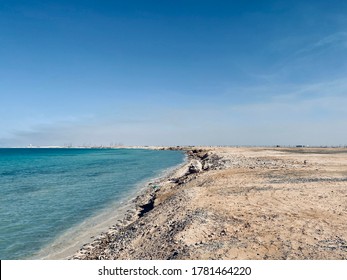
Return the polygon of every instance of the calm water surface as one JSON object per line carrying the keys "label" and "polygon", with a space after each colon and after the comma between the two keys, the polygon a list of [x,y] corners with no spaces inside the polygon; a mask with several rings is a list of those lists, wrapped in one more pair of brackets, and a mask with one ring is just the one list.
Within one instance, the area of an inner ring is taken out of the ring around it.
{"label": "calm water surface", "polygon": [[124,199],[132,192],[139,182],[158,176],[162,172],[183,162],[184,156],[180,151],[157,151],[137,149],[0,149],[0,259],[22,259],[29,258],[39,250],[54,240],[65,231],[89,218],[112,202]]}

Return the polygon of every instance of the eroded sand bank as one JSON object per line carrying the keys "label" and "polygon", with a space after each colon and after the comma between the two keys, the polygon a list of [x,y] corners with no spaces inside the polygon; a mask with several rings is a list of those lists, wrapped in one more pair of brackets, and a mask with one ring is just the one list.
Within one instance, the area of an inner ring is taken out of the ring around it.
{"label": "eroded sand bank", "polygon": [[347,149],[281,148],[186,148],[189,158],[188,163],[170,176],[148,186],[146,193],[138,197],[135,202],[137,206],[136,213],[129,215],[120,223],[111,227],[109,231],[98,237],[94,242],[83,247],[72,259],[347,259]]}

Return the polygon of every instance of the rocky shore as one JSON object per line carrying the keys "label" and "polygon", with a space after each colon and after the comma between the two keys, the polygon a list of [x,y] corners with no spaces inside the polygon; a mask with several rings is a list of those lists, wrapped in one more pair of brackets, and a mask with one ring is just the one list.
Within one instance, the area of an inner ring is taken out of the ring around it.
{"label": "rocky shore", "polygon": [[187,163],[164,178],[149,184],[144,192],[134,200],[135,210],[129,210],[122,220],[117,221],[108,231],[103,233],[90,244],[85,244],[71,259],[260,259],[347,259],[347,149],[329,149],[233,148],[176,148],[186,150],[188,158]]}

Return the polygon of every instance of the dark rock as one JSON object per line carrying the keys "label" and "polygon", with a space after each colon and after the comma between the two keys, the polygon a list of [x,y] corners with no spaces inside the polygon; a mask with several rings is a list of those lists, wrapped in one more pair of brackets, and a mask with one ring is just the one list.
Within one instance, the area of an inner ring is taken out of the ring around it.
{"label": "dark rock", "polygon": [[141,205],[140,208],[142,208],[142,209],[138,215],[140,218],[144,216],[144,214],[145,214],[150,211],[154,208],[155,196],[152,196],[150,200],[149,199],[148,203]]}

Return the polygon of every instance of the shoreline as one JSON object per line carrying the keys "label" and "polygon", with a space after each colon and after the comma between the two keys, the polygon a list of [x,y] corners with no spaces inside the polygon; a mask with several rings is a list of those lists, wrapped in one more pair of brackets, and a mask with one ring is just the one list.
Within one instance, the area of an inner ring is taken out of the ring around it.
{"label": "shoreline", "polygon": [[[163,180],[178,170],[182,168],[187,164],[188,160],[186,154],[182,162],[175,166],[166,169],[154,176],[143,180],[136,183],[134,187],[127,195],[123,197],[121,201],[113,202],[107,206],[79,224],[74,226],[59,236],[52,242],[42,248],[27,259],[37,259],[48,260],[67,259],[71,258],[82,247],[86,246],[92,242],[95,238],[99,238],[105,232],[111,231],[116,227],[123,226],[131,220],[136,211],[136,201],[147,194],[151,185],[156,184],[161,180]],[[157,148],[152,150],[162,150],[162,146]]]}
{"label": "shoreline", "polygon": [[345,171],[347,167],[347,149],[341,148],[330,149],[306,148],[275,148],[185,147],[179,147],[188,154],[188,162],[174,173],[151,184],[145,193],[135,198],[135,212],[121,225],[113,226],[90,243],[85,246],[68,259],[82,260],[87,259],[347,259],[347,187],[347,177]]}
{"label": "shoreline", "polygon": [[[95,236],[92,242],[84,244],[79,250],[75,250],[74,253],[64,257],[64,259],[76,260],[85,258],[83,256],[89,255],[89,251],[97,247],[99,243],[109,239],[109,236],[113,235],[129,226],[131,224],[135,222],[140,218],[139,215],[144,215],[148,206],[150,209],[155,193],[159,191],[158,185],[163,185],[172,178],[177,176],[180,177],[184,176],[192,162],[187,151],[183,148],[164,147],[160,146],[161,147],[146,147],[146,149],[157,150],[174,150],[183,151],[185,155],[184,161],[176,167],[171,168],[167,171],[165,171],[157,177],[153,178],[142,183],[135,193],[135,197],[133,196],[129,200],[126,207],[127,211],[117,216],[118,223],[114,224],[108,224],[108,230],[101,232]],[[139,147],[131,147],[134,149],[143,149]]]}

